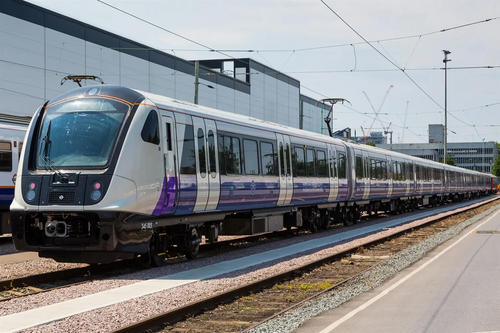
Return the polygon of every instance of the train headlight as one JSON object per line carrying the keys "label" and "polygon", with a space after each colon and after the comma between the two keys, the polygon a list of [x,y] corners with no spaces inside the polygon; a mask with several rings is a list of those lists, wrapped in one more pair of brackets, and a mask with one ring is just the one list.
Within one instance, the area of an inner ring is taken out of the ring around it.
{"label": "train headlight", "polygon": [[100,200],[102,195],[101,188],[102,186],[100,182],[94,182],[92,186],[92,190],[90,194],[91,199],[95,201],[96,201]]}
{"label": "train headlight", "polygon": [[28,185],[28,191],[26,193],[26,198],[28,201],[32,201],[34,200],[36,196],[35,187],[37,186],[33,182]]}

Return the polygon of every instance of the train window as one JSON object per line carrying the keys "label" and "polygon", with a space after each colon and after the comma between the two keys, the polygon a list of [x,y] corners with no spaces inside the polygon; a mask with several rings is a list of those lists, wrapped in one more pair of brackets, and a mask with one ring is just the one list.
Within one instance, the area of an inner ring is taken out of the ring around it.
{"label": "train window", "polygon": [[356,179],[362,179],[363,177],[363,170],[362,157],[360,156],[356,156],[355,163],[356,161],[355,173],[356,171]]}
{"label": "train window", "polygon": [[338,168],[338,175],[339,179],[346,179],[346,155],[343,153],[339,153],[338,156],[339,165]]}
{"label": "train window", "polygon": [[327,165],[326,160],[326,155],[325,151],[319,150],[317,152],[317,165],[318,177],[328,177]]}
{"label": "train window", "polygon": [[370,171],[371,177],[371,179],[374,180],[378,179],[377,161],[373,159],[370,160],[370,165],[371,173]]}
{"label": "train window", "polygon": [[330,177],[335,178],[337,175],[337,160],[335,156],[335,153],[337,153],[333,150],[330,151],[331,156],[330,161]]}
{"label": "train window", "polygon": [[195,150],[194,145],[194,139],[193,126],[191,125],[178,124],[177,126],[178,140],[177,140],[181,157],[181,161],[180,174],[195,174],[196,172]]}
{"label": "train window", "polygon": [[19,147],[18,145],[19,149],[18,147],[19,160],[20,160],[23,146],[23,142],[19,142]]}
{"label": "train window", "polygon": [[239,138],[234,137],[224,136],[224,152],[225,158],[226,170],[228,174],[241,174],[241,159],[240,146],[240,142]]}
{"label": "train window", "polygon": [[170,123],[166,123],[166,135],[167,147],[166,147],[168,151],[172,151],[172,138],[171,125]]}
{"label": "train window", "polygon": [[207,177],[206,176],[207,168],[206,163],[205,142],[204,132],[203,129],[199,128],[197,134],[198,154],[199,163],[200,175],[203,178]]}
{"label": "train window", "polygon": [[307,177],[315,177],[316,175],[316,155],[314,150],[312,149],[306,149],[307,154],[306,157],[307,160],[306,165],[306,171]]}
{"label": "train window", "polygon": [[400,180],[400,166],[398,162],[393,162],[393,180]]}
{"label": "train window", "polygon": [[413,165],[408,162],[405,162],[406,179],[409,180],[414,180],[413,175]]}
{"label": "train window", "polygon": [[272,143],[262,142],[261,143],[261,166],[263,175],[277,176],[276,170],[277,156],[274,151],[274,147]]}
{"label": "train window", "polygon": [[294,171],[294,176],[301,177],[302,177],[306,176],[306,173],[304,149],[302,148],[295,147],[294,150],[294,167],[293,165]]}
{"label": "train window", "polygon": [[12,171],[12,145],[10,141],[0,141],[0,172],[8,172]]}
{"label": "train window", "polygon": [[385,161],[380,161],[381,165],[380,170],[380,179],[385,180],[387,179],[387,162]]}
{"label": "train window", "polygon": [[292,174],[292,170],[290,154],[290,144],[286,142],[285,155],[288,161],[288,174],[290,175]]}
{"label": "train window", "polygon": [[243,141],[244,157],[245,173],[252,175],[259,175],[259,161],[257,147],[257,141],[244,139]]}
{"label": "train window", "polygon": [[213,130],[209,130],[208,133],[208,144],[209,164],[209,171],[212,178],[216,178],[216,165],[215,144],[215,138]]}
{"label": "train window", "polygon": [[282,177],[284,177],[286,172],[285,171],[285,161],[284,148],[282,143],[280,143],[280,158],[281,162],[280,165],[280,169]]}
{"label": "train window", "polygon": [[159,139],[159,135],[158,118],[157,113],[153,110],[151,110],[143,126],[141,133],[141,138],[142,136],[143,141],[154,144],[158,145],[160,141]]}
{"label": "train window", "polygon": [[222,135],[218,135],[218,144],[219,162],[220,174],[227,174],[225,165],[226,165],[225,161],[225,157],[227,153],[225,150],[224,142],[224,138]]}

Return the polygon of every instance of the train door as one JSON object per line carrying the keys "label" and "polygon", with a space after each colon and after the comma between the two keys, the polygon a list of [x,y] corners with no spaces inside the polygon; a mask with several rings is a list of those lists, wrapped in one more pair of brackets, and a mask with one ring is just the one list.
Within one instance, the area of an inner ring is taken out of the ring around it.
{"label": "train door", "polygon": [[175,152],[176,150],[174,124],[173,117],[162,115],[162,125],[164,133],[164,140],[163,144],[164,148],[164,160],[165,174],[164,187],[165,193],[164,195],[162,213],[165,213],[173,210],[177,202],[177,182],[176,157]]}
{"label": "train door", "polygon": [[278,205],[286,205],[290,203],[292,197],[293,191],[293,184],[291,156],[291,146],[290,139],[287,135],[277,134],[278,149],[279,177],[280,189],[278,201]]}
{"label": "train door", "polygon": [[194,211],[213,210],[217,208],[220,192],[219,177],[217,161],[216,127],[214,120],[208,120],[196,117],[193,117],[195,157],[196,163],[196,175],[197,185],[196,189],[197,193]]}
{"label": "train door", "polygon": [[367,180],[367,168],[366,164],[365,159],[368,159],[367,152],[358,150],[354,150],[354,163],[355,185],[355,189],[354,196],[355,200],[366,199],[369,195],[369,183]]}
{"label": "train door", "polygon": [[363,199],[368,199],[370,195],[371,184],[370,169],[370,159],[367,151],[363,151],[363,174],[364,190]]}
{"label": "train door", "polygon": [[395,166],[393,163],[392,158],[391,156],[387,156],[387,181],[386,179],[388,187],[387,192],[387,197],[391,197],[393,195],[394,179],[394,175],[397,170],[395,170]]}
{"label": "train door", "polygon": [[336,147],[333,145],[329,145],[328,148],[328,157],[330,173],[330,179],[329,177],[330,185],[330,190],[328,200],[330,202],[332,202],[336,200],[338,195],[338,190],[339,186],[337,166],[337,160]]}
{"label": "train door", "polygon": [[215,121],[205,119],[206,137],[207,147],[206,145],[207,159],[207,164],[209,183],[209,193],[207,205],[205,210],[214,210],[217,208],[220,196],[220,180],[218,160],[218,151],[217,134]]}

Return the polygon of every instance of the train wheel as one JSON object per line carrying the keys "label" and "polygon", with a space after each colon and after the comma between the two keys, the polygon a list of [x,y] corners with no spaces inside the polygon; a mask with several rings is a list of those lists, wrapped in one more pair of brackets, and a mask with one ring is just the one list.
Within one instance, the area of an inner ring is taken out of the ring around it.
{"label": "train wheel", "polygon": [[343,223],[344,226],[347,226],[352,225],[352,220],[349,212],[351,211],[346,207],[342,207],[341,210],[341,216]]}
{"label": "train wheel", "polygon": [[345,225],[349,226],[354,224],[355,222],[355,218],[354,209],[350,208],[352,209],[347,209],[346,214],[346,223]]}
{"label": "train wheel", "polygon": [[326,210],[323,210],[321,214],[321,229],[322,227],[325,231],[326,230],[330,229],[330,211]]}
{"label": "train wheel", "polygon": [[201,241],[201,237],[199,232],[197,228],[193,227],[194,228],[191,228],[186,237],[186,247],[184,251],[187,259],[194,259],[198,256],[199,252],[199,249]]}
{"label": "train wheel", "polygon": [[159,267],[165,265],[166,251],[166,233],[160,234],[154,234],[151,239],[147,255],[144,255],[145,259],[145,263],[151,266],[155,267]]}

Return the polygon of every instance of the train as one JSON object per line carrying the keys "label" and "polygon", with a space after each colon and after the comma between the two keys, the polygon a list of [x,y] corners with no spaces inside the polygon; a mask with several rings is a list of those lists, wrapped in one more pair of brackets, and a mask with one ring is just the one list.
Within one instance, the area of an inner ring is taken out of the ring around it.
{"label": "train", "polygon": [[11,213],[13,242],[19,251],[37,251],[40,256],[63,262],[103,263],[140,257],[153,265],[161,265],[170,253],[182,253],[188,258],[196,258],[203,237],[207,243],[217,242],[219,235],[248,235],[295,228],[306,228],[312,231],[328,227],[333,223],[355,224],[363,213],[412,211],[422,205],[437,205],[495,193],[498,180],[492,175],[468,170],[373,147],[301,130],[250,117],[218,110],[171,98],[116,85],[101,85],[76,88],[48,101],[36,111],[29,126],[21,156]]}
{"label": "train", "polygon": [[17,173],[19,161],[22,150],[24,139],[28,125],[28,121],[15,121],[6,116],[0,116],[0,235],[11,234],[10,214],[9,209],[14,197],[14,190],[17,177]]}

